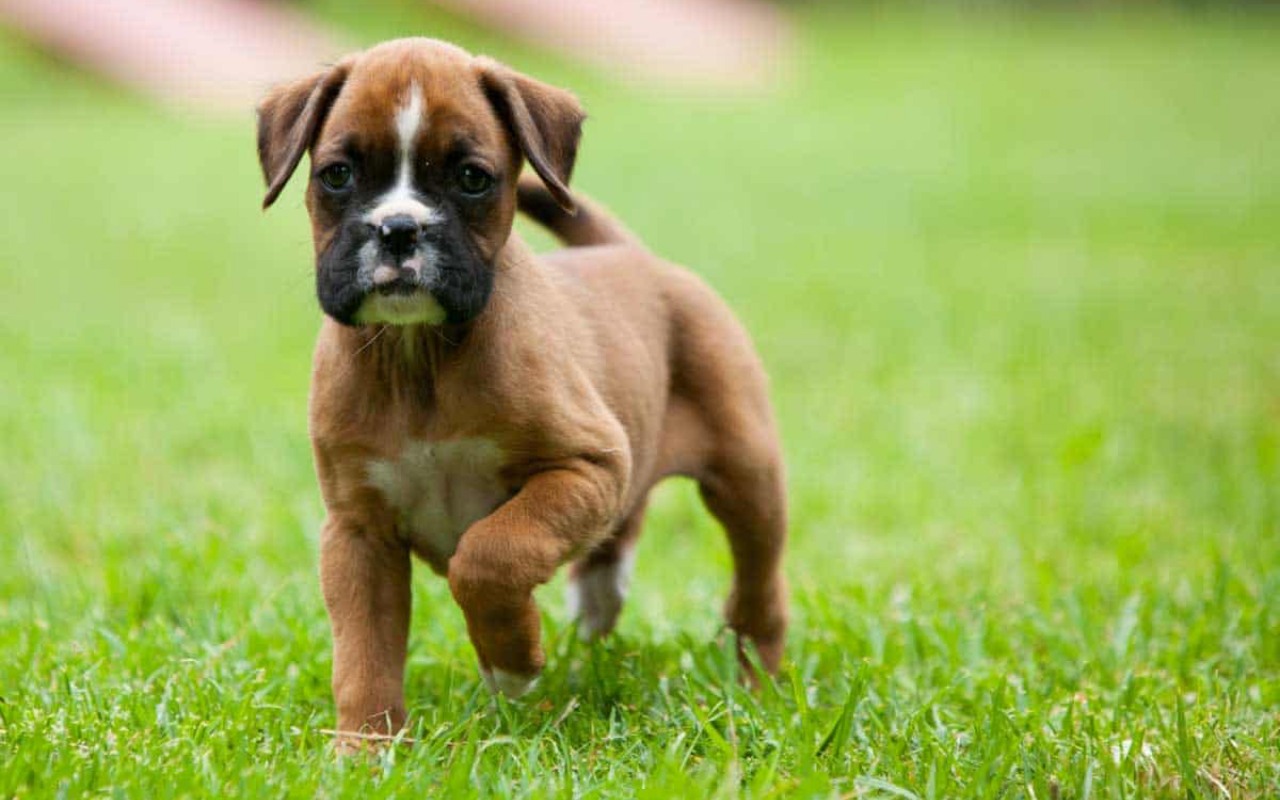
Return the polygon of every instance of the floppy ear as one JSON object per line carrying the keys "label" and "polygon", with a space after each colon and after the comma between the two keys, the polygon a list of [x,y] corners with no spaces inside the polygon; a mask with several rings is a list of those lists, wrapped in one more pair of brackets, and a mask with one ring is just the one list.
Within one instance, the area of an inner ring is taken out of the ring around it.
{"label": "floppy ear", "polygon": [[276,200],[305,153],[312,144],[333,102],[350,72],[350,58],[328,69],[271,90],[257,107],[257,133],[259,157],[267,187],[263,208],[267,208]]}
{"label": "floppy ear", "polygon": [[483,57],[478,59],[482,84],[499,117],[515,138],[524,156],[542,180],[558,204],[569,213],[575,213],[575,203],[567,186],[573,169],[585,114],[577,99],[571,93],[525,76],[493,60]]}

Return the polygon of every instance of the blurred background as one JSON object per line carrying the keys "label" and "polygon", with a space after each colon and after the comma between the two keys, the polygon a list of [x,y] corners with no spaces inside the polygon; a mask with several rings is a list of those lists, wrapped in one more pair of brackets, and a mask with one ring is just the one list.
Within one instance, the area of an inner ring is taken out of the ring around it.
{"label": "blurred background", "polygon": [[[442,37],[576,92],[590,111],[574,185],[607,203],[660,254],[693,267],[724,295],[751,329],[770,371],[789,458],[794,538],[790,567],[797,601],[794,663],[808,675],[839,674],[843,657],[886,658],[876,621],[935,614],[964,630],[981,607],[1010,631],[1042,612],[1035,639],[1073,630],[1085,651],[1135,595],[1150,639],[1228,653],[1212,634],[1243,618],[1257,623],[1238,656],[1266,675],[1267,696],[1240,695],[1238,711],[1275,701],[1280,539],[1280,18],[1270,3],[956,3],[467,1],[0,0],[0,548],[0,643],[24,657],[0,668],[0,684],[37,694],[30,678],[91,652],[120,658],[119,670],[145,672],[167,662],[142,646],[122,656],[93,631],[182,653],[233,636],[244,617],[256,620],[237,657],[270,666],[281,641],[299,641],[297,696],[325,714],[327,638],[312,565],[321,512],[304,424],[310,349],[319,320],[300,179],[264,216],[251,106],[265,88],[376,40],[412,34]],[[623,633],[649,642],[713,631],[728,562],[722,541],[689,488],[677,483],[653,506]],[[460,619],[435,615],[413,651],[419,669],[471,670]],[[443,581],[421,580],[419,615],[450,602]],[[557,592],[546,593],[552,618],[563,616]]]}
{"label": "blurred background", "polygon": [[[1280,165],[1273,142],[1280,127],[1280,16],[1249,4],[762,3],[733,0],[539,3],[536,14],[518,0],[260,2],[256,0],[3,0],[0,46],[2,273],[0,383],[8,460],[0,494],[8,525],[45,532],[32,547],[71,548],[78,530],[107,548],[156,514],[186,526],[315,528],[316,508],[303,425],[308,350],[317,322],[308,234],[298,180],[271,214],[260,214],[251,107],[265,88],[376,40],[413,33],[444,37],[578,92],[590,112],[576,184],[610,204],[661,253],[703,273],[747,319],[770,366],[793,461],[801,537],[863,559],[867,548],[915,551],[920,537],[937,537],[957,557],[991,565],[989,548],[966,531],[1049,526],[1065,536],[1099,516],[1143,520],[1120,527],[1143,549],[1145,524],[1248,509],[1259,525],[1275,494],[1220,474],[1269,464],[1276,434]],[[1052,538],[1040,532],[1009,558],[1058,560]],[[1051,500],[1060,478],[1084,494],[1061,508]],[[27,580],[67,565],[51,552]]]}

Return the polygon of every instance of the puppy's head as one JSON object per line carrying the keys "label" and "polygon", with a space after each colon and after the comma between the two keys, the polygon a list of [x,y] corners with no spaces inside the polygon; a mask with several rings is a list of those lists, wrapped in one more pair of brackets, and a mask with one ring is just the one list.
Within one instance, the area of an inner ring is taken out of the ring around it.
{"label": "puppy's head", "polygon": [[263,207],[271,206],[306,152],[310,152],[310,173],[306,196],[315,243],[318,297],[324,311],[342,324],[462,323],[483,311],[492,288],[494,259],[509,236],[515,208],[515,186],[523,160],[527,160],[563,207],[573,210],[568,188],[584,115],[573,95],[521,75],[498,63],[435,40],[407,39],[389,42],[343,60],[331,68],[273,90],[258,107],[258,150],[268,188]]}

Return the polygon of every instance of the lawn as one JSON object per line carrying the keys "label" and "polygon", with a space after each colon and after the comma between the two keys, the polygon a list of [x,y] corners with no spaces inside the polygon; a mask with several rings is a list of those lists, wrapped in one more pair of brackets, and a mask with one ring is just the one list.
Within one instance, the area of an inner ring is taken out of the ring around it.
{"label": "lawn", "polygon": [[344,762],[330,755],[329,634],[315,575],[321,513],[304,425],[310,350],[317,324],[308,230],[296,185],[264,216],[250,118],[201,121],[145,104],[0,36],[0,453],[0,796],[273,796],[1010,797],[1273,797],[1280,782],[1280,78],[1280,17],[859,14],[803,4],[794,85],[767,99],[679,95],[620,85],[397,1],[360,14],[328,1],[318,9],[370,41],[400,33],[438,32],[577,90],[591,113],[575,184],[611,204],[659,253],[692,266],[722,292],[751,328],[771,373],[789,461],[794,627],[782,676],[755,695],[737,686],[717,615],[728,577],[727,547],[687,484],[664,487],[650,513],[631,601],[613,640],[587,648],[574,640],[557,581],[542,591],[550,665],[537,692],[519,703],[488,696],[446,583],[419,570],[407,686],[415,744]]}

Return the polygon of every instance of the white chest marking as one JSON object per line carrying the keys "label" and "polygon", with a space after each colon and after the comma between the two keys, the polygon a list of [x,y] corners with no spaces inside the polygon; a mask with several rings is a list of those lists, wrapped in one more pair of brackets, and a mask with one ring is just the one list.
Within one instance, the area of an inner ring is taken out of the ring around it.
{"label": "white chest marking", "polygon": [[379,490],[399,514],[403,532],[416,547],[427,549],[442,558],[451,557],[460,537],[471,524],[488,515],[507,499],[507,491],[501,480],[502,453],[495,443],[484,438],[433,442],[423,441],[409,443],[395,460],[372,460],[367,467],[368,483]]}
{"label": "white chest marking", "polygon": [[367,223],[377,226],[390,216],[399,215],[408,215],[424,226],[440,221],[442,217],[439,211],[423,203],[414,190],[412,181],[414,144],[426,116],[421,89],[416,83],[412,83],[394,115],[393,121],[399,147],[399,158],[396,182],[390,191],[378,198],[373,209],[364,217]]}

